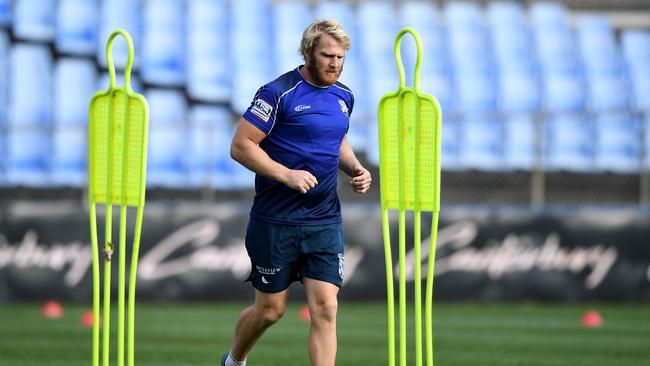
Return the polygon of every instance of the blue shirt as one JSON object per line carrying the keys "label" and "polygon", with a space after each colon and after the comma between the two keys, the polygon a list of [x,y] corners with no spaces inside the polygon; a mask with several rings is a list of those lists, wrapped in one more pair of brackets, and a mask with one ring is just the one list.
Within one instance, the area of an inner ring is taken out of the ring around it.
{"label": "blue shirt", "polygon": [[305,80],[297,68],[259,88],[251,105],[242,116],[268,136],[259,145],[272,159],[290,169],[307,171],[316,177],[318,184],[304,194],[277,181],[256,174],[255,183],[256,194],[251,211],[251,218],[258,220],[282,224],[307,225],[319,225],[341,223],[340,204],[337,193],[337,183],[338,167],[341,143],[349,127],[349,118],[353,108],[354,100],[352,93],[346,86],[338,82],[327,87],[318,87]]}

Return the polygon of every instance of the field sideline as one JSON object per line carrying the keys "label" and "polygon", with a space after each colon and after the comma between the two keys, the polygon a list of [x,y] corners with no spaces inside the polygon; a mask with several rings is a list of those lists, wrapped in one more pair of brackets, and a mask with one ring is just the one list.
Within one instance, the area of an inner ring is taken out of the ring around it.
{"label": "field sideline", "polygon": [[[637,366],[650,365],[650,308],[646,305],[571,305],[503,304],[493,305],[454,303],[443,303],[434,305],[435,364],[439,366],[534,366],[538,365],[561,366]],[[220,355],[227,349],[238,313],[245,305],[220,303],[178,304],[140,303],[136,309],[136,366],[216,366]],[[0,304],[0,356],[2,366],[91,366],[91,329],[80,326],[80,318],[87,305],[64,305],[65,314],[62,319],[46,319],[41,316],[39,304]],[[339,343],[338,366],[387,366],[385,303],[350,303],[344,302],[339,309]],[[249,358],[249,366],[304,366],[309,364],[306,348],[308,324],[297,317],[301,304],[294,303],[289,305],[283,319],[265,335]],[[588,308],[596,308],[605,319],[602,328],[581,328],[580,318]],[[111,365],[115,365],[115,341],[113,337]],[[413,356],[409,355],[409,365],[415,365]],[[113,323],[111,331],[118,330]]]}

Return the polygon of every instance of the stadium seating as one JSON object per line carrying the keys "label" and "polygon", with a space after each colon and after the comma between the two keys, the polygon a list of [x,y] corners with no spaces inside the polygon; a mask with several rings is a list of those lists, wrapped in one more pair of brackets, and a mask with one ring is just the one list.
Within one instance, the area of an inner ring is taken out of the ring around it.
{"label": "stadium seating", "polygon": [[190,97],[197,100],[208,102],[229,102],[230,92],[229,48],[227,39],[222,35],[228,33],[228,14],[225,0],[214,1],[210,0],[192,0],[188,2],[187,67],[187,91]]}
{"label": "stadium seating", "polygon": [[41,126],[29,125],[9,125],[7,136],[6,182],[13,186],[38,187],[46,187],[50,186],[49,177],[49,171],[51,148],[51,140],[49,132]]}
{"label": "stadium seating", "polygon": [[57,50],[62,53],[77,55],[84,55],[93,56],[95,51],[97,42],[97,31],[98,11],[95,0],[60,0],[58,5],[56,27],[55,45]]}
{"label": "stadium seating", "polygon": [[536,149],[537,143],[536,138],[537,134],[536,121],[528,114],[515,114],[505,120],[504,133],[504,163],[502,169],[507,170],[511,169],[514,170],[531,171],[535,165]]}
{"label": "stadium seating", "polygon": [[272,54],[272,33],[270,11],[271,7],[269,0],[240,0],[231,3],[229,14],[230,20],[229,38],[230,60],[232,83],[231,105],[236,112],[241,114],[248,108],[257,89],[277,76],[273,74],[274,64]]}
{"label": "stadium seating", "polygon": [[69,187],[82,188],[86,186],[87,178],[87,166],[86,162],[87,150],[87,130],[85,125],[57,125],[53,127],[53,131],[51,139],[52,149],[50,180],[51,184],[55,186],[64,186]]}
{"label": "stadium seating", "polygon": [[55,34],[55,12],[56,0],[14,0],[13,17],[13,34],[20,39],[36,41],[53,41]]}
{"label": "stadium seating", "polygon": [[141,74],[142,80],[148,83],[161,86],[183,86],[185,82],[185,16],[183,0],[161,0],[145,2],[143,13],[143,32]]}
{"label": "stadium seating", "polygon": [[203,105],[199,105],[192,108],[190,120],[191,120],[191,146],[189,152],[191,164],[190,169],[191,184],[195,186],[206,186],[214,189],[225,190],[235,190],[245,188],[252,188],[254,184],[254,178],[252,172],[230,159],[230,142],[235,129],[230,112],[227,108]]}
{"label": "stadium seating", "polygon": [[7,116],[9,77],[9,62],[10,48],[8,36],[3,30],[0,30],[0,127],[7,121]]}
{"label": "stadium seating", "polygon": [[[103,67],[107,67],[106,56],[106,43],[111,33],[118,29],[126,30],[131,36],[135,49],[141,50],[141,38],[142,14],[140,2],[128,0],[112,0],[110,1],[102,1],[99,14],[99,22],[98,41],[96,45],[96,55],[99,65]],[[122,70],[126,65],[128,57],[128,49],[125,41],[120,36],[113,42],[112,53],[114,64],[117,70]],[[133,59],[133,68],[137,70],[142,59],[138,51],[138,56]]]}
{"label": "stadium seating", "polygon": [[181,188],[186,187],[187,173],[187,163],[186,159],[188,147],[187,108],[184,96],[177,91],[150,89],[145,96],[148,101],[150,112],[150,117],[147,172],[148,176],[147,186]]}
{"label": "stadium seating", "polygon": [[34,124],[45,125],[52,122],[52,77],[53,73],[52,58],[49,50],[46,46],[31,44],[15,44],[12,49],[10,60],[10,76],[9,93],[8,123],[13,124],[19,124],[30,125]]}
{"label": "stadium seating", "polygon": [[10,26],[12,21],[13,15],[12,16],[13,11],[12,6],[13,1],[11,0],[0,0],[0,26],[4,27],[6,26]]}
{"label": "stadium seating", "polygon": [[[348,137],[355,152],[364,154],[370,163],[378,166],[377,105],[382,96],[398,87],[399,80],[393,52],[396,33],[405,25],[417,29],[424,47],[419,89],[436,97],[443,108],[442,164],[444,170],[530,171],[538,161],[546,171],[633,174],[650,167],[650,33],[648,29],[618,29],[606,16],[569,10],[566,2],[474,1],[374,1],[210,0],[106,1],[84,0],[0,0],[0,185],[82,187],[85,183],[85,130],[88,102],[94,92],[109,86],[104,47],[111,31],[125,28],[133,38],[136,49],[131,88],[151,99],[150,185],[169,188],[206,187],[223,190],[252,187],[251,173],[229,158],[228,147],[235,118],[249,106],[258,87],[303,62],[297,50],[301,34],[310,19],[338,19],[351,36],[352,48],[347,54],[341,81],[355,93],[355,100]],[[416,54],[413,38],[405,36],[401,49],[407,87],[412,85]],[[127,49],[120,36],[113,46],[113,56],[118,73],[116,85],[122,85]]]}
{"label": "stadium seating", "polygon": [[596,136],[595,159],[596,169],[609,172],[622,173],[638,173],[640,168],[641,144],[642,140],[639,136],[643,136],[639,119],[627,113],[621,114],[606,114],[599,117],[595,120],[596,128]]}
{"label": "stadium seating", "polygon": [[468,115],[464,120],[460,121],[460,138],[458,144],[458,163],[461,168],[491,171],[498,171],[503,169],[504,143],[505,133],[503,121],[479,115]]}
{"label": "stadium seating", "polygon": [[60,58],[55,68],[54,92],[54,118],[53,122],[58,125],[86,125],[88,120],[88,106],[94,92],[97,91],[97,78],[95,66],[92,62],[86,59],[66,58]]}
{"label": "stadium seating", "polygon": [[560,171],[593,172],[595,168],[594,153],[595,129],[592,121],[582,114],[564,114],[546,119],[543,123],[544,132],[542,138],[543,138],[544,152],[543,160],[545,169],[552,171]]}
{"label": "stadium seating", "polygon": [[650,111],[650,31],[646,30],[630,30],[622,32],[622,42],[623,54],[627,68],[628,75],[632,88],[632,103],[635,108],[645,111]]}

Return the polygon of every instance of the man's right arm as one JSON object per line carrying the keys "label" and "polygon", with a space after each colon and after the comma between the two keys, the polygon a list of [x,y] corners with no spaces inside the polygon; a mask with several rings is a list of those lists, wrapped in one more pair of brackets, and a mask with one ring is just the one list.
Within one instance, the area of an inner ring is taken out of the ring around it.
{"label": "man's right arm", "polygon": [[244,118],[239,119],[236,130],[231,143],[230,154],[232,158],[250,170],[267,178],[275,180],[303,193],[316,186],[318,183],[315,177],[309,172],[302,170],[292,170],[273,160],[269,156],[263,149],[259,147],[259,144],[267,135]]}

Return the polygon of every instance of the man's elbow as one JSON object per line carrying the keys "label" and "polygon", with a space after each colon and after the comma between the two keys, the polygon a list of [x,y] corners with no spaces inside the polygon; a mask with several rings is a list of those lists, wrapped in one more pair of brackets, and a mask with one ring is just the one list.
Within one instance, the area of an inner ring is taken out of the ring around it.
{"label": "man's elbow", "polygon": [[232,141],[230,148],[230,157],[234,160],[238,162],[240,162],[241,157],[242,153],[242,149],[241,144],[237,143],[236,141]]}

